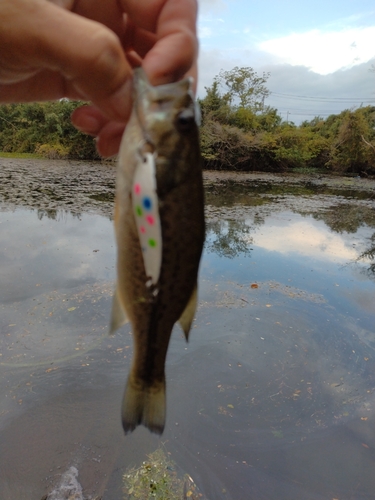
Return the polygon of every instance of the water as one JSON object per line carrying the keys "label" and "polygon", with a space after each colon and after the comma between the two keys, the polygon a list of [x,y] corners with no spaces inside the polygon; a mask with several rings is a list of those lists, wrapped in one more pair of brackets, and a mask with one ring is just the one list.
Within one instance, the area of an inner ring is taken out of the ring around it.
{"label": "water", "polygon": [[[188,345],[177,326],[173,334],[167,359],[167,425],[161,441],[181,470],[190,475],[206,498],[272,500],[369,499],[374,497],[375,424],[375,277],[373,265],[375,189],[367,181],[354,181],[360,186],[325,186],[321,190],[282,180],[270,179],[278,188],[250,188],[242,183],[208,184],[207,194],[207,241],[201,267],[199,308]],[[131,327],[127,324],[115,337],[106,336],[115,276],[115,243],[110,215],[101,208],[98,186],[93,206],[85,184],[86,198],[76,211],[73,206],[51,209],[42,201],[3,202],[0,217],[0,322],[0,499],[37,499],[52,491],[55,499],[70,479],[85,498],[101,497],[111,500],[122,498],[122,475],[159,447],[160,440],[142,427],[126,438],[121,429],[120,404],[132,353]],[[34,178],[41,173],[38,169],[28,174]],[[74,165],[65,169],[73,177]]]}

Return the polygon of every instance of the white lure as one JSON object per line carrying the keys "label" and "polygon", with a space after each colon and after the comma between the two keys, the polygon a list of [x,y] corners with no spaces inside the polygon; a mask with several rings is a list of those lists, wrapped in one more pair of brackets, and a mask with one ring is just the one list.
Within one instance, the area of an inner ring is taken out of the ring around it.
{"label": "white lure", "polygon": [[150,280],[152,284],[156,285],[160,275],[162,256],[162,236],[158,202],[155,166],[155,159],[153,153],[144,153],[138,162],[133,179],[132,194],[132,198],[133,210],[141,246],[146,276]]}

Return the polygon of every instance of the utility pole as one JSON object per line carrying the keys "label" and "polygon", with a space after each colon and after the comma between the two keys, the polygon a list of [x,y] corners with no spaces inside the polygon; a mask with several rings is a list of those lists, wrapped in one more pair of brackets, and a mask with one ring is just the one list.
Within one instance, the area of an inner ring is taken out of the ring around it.
{"label": "utility pole", "polygon": [[289,114],[290,114],[288,110],[287,113],[287,121],[286,119],[287,125],[289,123],[288,118]]}

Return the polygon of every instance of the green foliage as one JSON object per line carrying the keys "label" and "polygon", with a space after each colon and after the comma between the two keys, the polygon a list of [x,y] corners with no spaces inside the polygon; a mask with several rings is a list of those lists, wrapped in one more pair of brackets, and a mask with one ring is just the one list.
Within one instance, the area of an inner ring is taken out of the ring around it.
{"label": "green foliage", "polygon": [[177,472],[177,467],[175,463],[167,454],[163,448],[159,448],[148,456],[148,460],[143,462],[141,466],[137,468],[134,467],[127,470],[123,476],[123,485],[124,499],[129,500],[155,500],[174,500],[182,498],[200,498],[204,499],[203,495],[199,492],[195,484],[189,475],[185,473],[182,477]]}
{"label": "green foliage", "polygon": [[258,76],[252,68],[242,68],[236,67],[229,71],[221,71],[215,78],[211,86],[206,88],[207,95],[200,101],[203,119],[201,130],[201,148],[206,168],[220,169],[285,171],[292,169],[300,171],[311,171],[311,169],[328,170],[340,173],[358,173],[362,175],[375,174],[375,107],[370,106],[351,111],[347,110],[337,115],[331,115],[325,120],[319,116],[310,121],[304,121],[299,127],[292,123],[283,122],[276,109],[264,105],[264,99],[269,93],[265,85],[269,75]]}
{"label": "green foliage", "polygon": [[38,145],[35,149],[35,153],[45,158],[52,159],[63,159],[69,157],[69,149],[57,143],[58,144],[46,144]]}
{"label": "green foliage", "polygon": [[215,120],[224,125],[234,126],[246,131],[270,128],[275,121],[276,110],[264,106],[264,99],[270,94],[265,85],[269,75],[265,73],[260,77],[251,67],[236,67],[229,71],[222,70],[215,78],[211,86],[205,88],[207,94],[203,99],[199,101],[202,111],[203,123],[206,118]]}
{"label": "green foliage", "polygon": [[229,71],[222,70],[213,80],[226,90],[223,97],[230,105],[240,108],[248,108],[255,112],[262,111],[264,100],[269,94],[269,92],[265,85],[270,73],[264,73],[260,76],[250,67],[235,67]]}
{"label": "green foliage", "polygon": [[71,123],[70,116],[74,109],[83,104],[82,102],[75,102],[64,99],[56,102],[16,104],[9,104],[0,106],[0,150],[4,152],[36,153],[49,158],[74,158],[95,160],[99,158],[95,148],[94,140],[75,129]]}
{"label": "green foliage", "polygon": [[234,111],[230,120],[229,120],[231,125],[237,127],[242,130],[247,131],[255,130],[259,128],[257,117],[251,109],[243,107],[240,107]]}
{"label": "green foliage", "polygon": [[282,120],[276,109],[268,106],[263,109],[262,113],[257,115],[257,119],[258,127],[263,130],[270,132],[276,129],[281,125]]}
{"label": "green foliage", "polygon": [[[269,94],[266,84],[269,74],[264,72],[260,77],[251,67],[236,67],[229,71],[222,70],[214,79],[211,86],[206,87],[206,96],[199,100],[202,112],[201,147],[205,167],[211,169],[282,171],[293,169],[299,172],[324,169],[332,172],[366,175],[375,174],[375,107],[369,106],[353,110],[346,110],[337,115],[331,115],[327,119],[317,116],[310,121],[304,121],[300,126],[282,121],[277,109],[264,105],[264,100]],[[74,109],[84,104],[63,99],[57,102],[0,105],[0,153],[36,154],[48,158],[65,158],[91,160],[99,159],[93,138],[83,134],[75,129],[71,123],[70,116]]]}
{"label": "green foliage", "polygon": [[371,107],[361,108],[353,112],[349,111],[341,113],[335,122],[337,131],[332,142],[330,156],[328,164],[333,170],[341,173],[346,172],[355,172],[366,173],[374,169],[375,159],[375,145],[370,141],[374,141],[375,108]]}
{"label": "green foliage", "polygon": [[29,159],[31,158],[40,159],[43,158],[39,155],[35,153],[29,153],[9,152],[1,152],[0,150],[0,158],[21,158]]}
{"label": "green foliage", "polygon": [[206,93],[206,97],[202,100],[198,100],[202,109],[202,111],[207,113],[211,112],[215,112],[219,110],[224,103],[221,95],[219,91],[219,82],[215,79],[211,87],[205,87]]}
{"label": "green foliage", "polygon": [[239,128],[221,124],[217,121],[211,119],[206,121],[201,130],[201,149],[202,155],[206,168],[211,169],[250,170],[257,170],[259,151],[259,145],[256,140],[251,134],[247,134]]}
{"label": "green foliage", "polygon": [[275,159],[280,166],[280,170],[284,170],[292,168],[303,168],[317,162],[318,159],[322,160],[327,154],[329,146],[328,142],[325,138],[318,135],[310,129],[306,127],[297,128],[292,126],[282,126],[272,133],[268,133],[265,137],[263,146],[272,151]]}

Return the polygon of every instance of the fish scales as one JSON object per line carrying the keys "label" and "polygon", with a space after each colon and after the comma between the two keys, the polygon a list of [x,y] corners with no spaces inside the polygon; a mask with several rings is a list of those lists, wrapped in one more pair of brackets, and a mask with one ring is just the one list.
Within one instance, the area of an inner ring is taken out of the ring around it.
{"label": "fish scales", "polygon": [[[204,209],[203,188],[198,126],[196,122],[196,110],[189,80],[152,88],[142,70],[138,68],[135,72],[135,90],[133,111],[121,143],[116,187],[115,228],[118,251],[117,262],[117,284],[112,313],[111,331],[115,330],[128,318],[132,325],[134,348],[133,360],[123,399],[122,416],[124,432],[131,432],[138,424],[143,424],[153,432],[162,433],[165,423],[165,363],[169,341],[174,324],[179,320],[187,338],[195,311],[196,301],[197,275],[204,241]],[[146,272],[146,265],[133,205],[133,180],[140,161],[144,161],[148,154],[152,156],[155,166],[156,185],[162,240],[161,264],[157,282],[153,284]]]}

